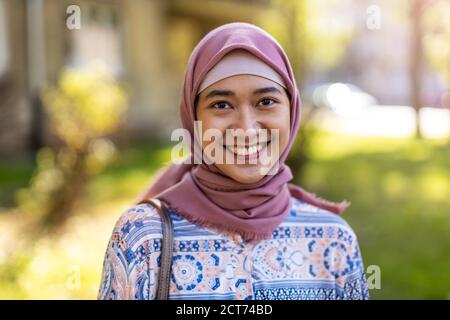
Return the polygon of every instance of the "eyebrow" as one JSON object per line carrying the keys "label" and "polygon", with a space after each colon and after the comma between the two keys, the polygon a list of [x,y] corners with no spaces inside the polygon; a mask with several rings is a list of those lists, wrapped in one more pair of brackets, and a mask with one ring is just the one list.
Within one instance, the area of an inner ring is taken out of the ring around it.
{"label": "eyebrow", "polygon": [[267,87],[263,88],[257,89],[253,92],[253,94],[270,93],[275,93],[282,94],[282,92],[278,89],[275,87]]}
{"label": "eyebrow", "polygon": [[[234,92],[230,90],[212,90],[206,95],[205,100],[218,96],[235,96]],[[253,94],[272,93],[275,93],[282,94],[280,90],[275,87],[266,87],[264,88],[260,88],[253,91]]]}
{"label": "eyebrow", "polygon": [[235,96],[235,94],[233,91],[229,90],[212,90],[206,95],[205,100],[218,96]]}

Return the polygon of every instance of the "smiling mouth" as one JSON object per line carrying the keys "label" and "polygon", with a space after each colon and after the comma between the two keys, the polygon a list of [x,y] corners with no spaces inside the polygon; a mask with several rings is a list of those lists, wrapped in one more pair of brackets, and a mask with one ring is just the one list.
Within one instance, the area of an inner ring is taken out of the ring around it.
{"label": "smiling mouth", "polygon": [[260,143],[249,146],[244,146],[228,145],[224,146],[227,150],[236,155],[242,157],[246,157],[257,156],[270,144],[270,140],[265,142],[260,142]]}

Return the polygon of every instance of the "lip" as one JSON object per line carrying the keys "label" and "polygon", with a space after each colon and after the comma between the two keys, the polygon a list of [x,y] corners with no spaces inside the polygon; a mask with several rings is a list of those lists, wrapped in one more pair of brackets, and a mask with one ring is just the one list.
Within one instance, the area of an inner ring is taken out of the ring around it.
{"label": "lip", "polygon": [[222,145],[225,147],[235,147],[233,146],[239,147],[243,147],[248,148],[253,146],[257,146],[258,144],[262,145],[266,145],[270,143],[272,141],[271,140],[267,141],[260,142],[250,145],[244,144],[246,145],[234,145],[236,144],[228,145]]}
{"label": "lip", "polygon": [[[260,144],[258,145],[262,145],[262,149],[252,154],[242,155],[236,153],[229,148],[238,147],[245,147],[243,146],[229,145],[225,145],[223,146],[226,151],[226,152],[231,153],[234,157],[234,159],[243,160],[248,161],[246,160],[256,159],[260,158],[261,154],[266,150],[271,142],[272,141],[267,141],[263,143],[258,143]],[[244,146],[247,148],[257,146],[258,144],[252,144],[254,145]]]}

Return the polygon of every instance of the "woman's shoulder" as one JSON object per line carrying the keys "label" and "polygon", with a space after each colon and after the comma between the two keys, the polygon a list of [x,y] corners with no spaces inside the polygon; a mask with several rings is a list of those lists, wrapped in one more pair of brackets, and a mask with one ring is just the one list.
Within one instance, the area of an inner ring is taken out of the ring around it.
{"label": "woman's shoulder", "polygon": [[302,226],[316,229],[321,228],[334,228],[345,231],[347,233],[354,235],[354,231],[347,221],[342,216],[330,211],[305,202],[293,197],[292,198],[292,206],[288,217],[285,219],[284,224],[302,225]]}
{"label": "woman's shoulder", "polygon": [[116,222],[114,227],[113,234],[116,234],[118,238],[126,243],[129,248],[143,237],[144,235],[146,239],[156,239],[162,237],[162,225],[161,218],[156,208],[149,204],[145,203],[143,204],[138,204],[130,207],[124,210]]}

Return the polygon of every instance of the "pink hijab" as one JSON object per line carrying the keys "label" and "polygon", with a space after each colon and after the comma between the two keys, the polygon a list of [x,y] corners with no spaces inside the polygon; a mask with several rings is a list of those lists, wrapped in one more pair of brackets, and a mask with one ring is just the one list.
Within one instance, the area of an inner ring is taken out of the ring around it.
{"label": "pink hijab", "polygon": [[[148,190],[138,198],[138,202],[151,197],[155,197],[164,201],[186,219],[195,224],[241,235],[244,240],[250,241],[271,238],[273,230],[285,219],[291,208],[291,196],[311,204],[338,214],[342,213],[350,203],[346,201],[335,203],[321,199],[299,187],[288,183],[293,177],[290,169],[284,162],[295,139],[300,121],[301,102],[291,65],[283,49],[273,37],[257,26],[246,23],[229,23],[210,31],[195,47],[189,59],[185,75],[180,105],[182,126],[191,133],[191,146],[198,142],[194,137],[195,108],[194,103],[199,86],[207,73],[228,53],[235,49],[244,49],[253,54],[279,73],[283,78],[291,98],[291,135],[287,146],[280,156],[278,170],[275,175],[267,175],[257,183],[244,185],[224,175],[213,165],[201,164],[173,164],[162,173]],[[191,163],[195,154],[191,153]]]}

